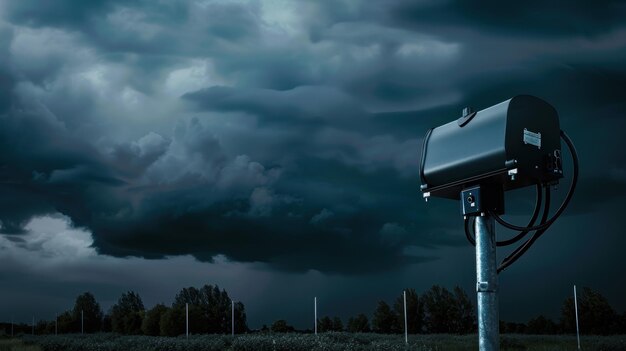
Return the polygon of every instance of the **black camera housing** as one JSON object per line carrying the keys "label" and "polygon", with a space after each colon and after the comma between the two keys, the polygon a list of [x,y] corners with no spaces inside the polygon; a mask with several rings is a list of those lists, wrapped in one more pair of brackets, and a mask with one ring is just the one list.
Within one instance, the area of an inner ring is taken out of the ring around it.
{"label": "black camera housing", "polygon": [[539,98],[528,95],[520,95],[476,113],[466,108],[461,118],[428,131],[424,141],[420,168],[421,188],[425,197],[433,196],[459,200],[463,189],[479,185],[500,188],[505,191],[537,184],[556,184],[563,177],[561,153],[559,117],[556,111],[550,104]]}

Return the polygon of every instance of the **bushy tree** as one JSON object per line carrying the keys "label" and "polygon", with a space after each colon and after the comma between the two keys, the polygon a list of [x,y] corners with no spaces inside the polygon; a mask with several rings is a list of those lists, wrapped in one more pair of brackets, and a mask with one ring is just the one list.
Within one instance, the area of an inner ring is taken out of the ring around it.
{"label": "bushy tree", "polygon": [[141,329],[144,335],[148,335],[155,336],[161,335],[161,319],[162,315],[166,313],[168,309],[165,305],[161,304],[156,304],[153,308],[146,312],[143,320]]}
{"label": "bushy tree", "polygon": [[625,335],[626,333],[626,310],[625,313],[624,311],[620,317],[619,315],[619,320],[617,325],[617,329],[616,333],[621,335]]}
{"label": "bushy tree", "polygon": [[370,332],[370,325],[367,316],[364,314],[360,314],[355,317],[352,317],[348,320],[347,329],[350,332]]}
{"label": "bushy tree", "polygon": [[318,320],[318,331],[321,332],[326,332],[333,331],[333,322],[331,318],[327,316],[324,317]]}
{"label": "bushy tree", "polygon": [[83,325],[85,333],[92,333],[101,331],[103,315],[102,311],[93,294],[86,292],[77,297],[72,312],[72,323],[73,329],[77,332],[81,332],[81,311],[83,315]]}
{"label": "bushy tree", "polygon": [[[210,323],[207,318],[207,309],[206,305],[199,305],[189,304],[187,305],[179,303],[177,305],[176,303],[171,307],[174,309],[180,310],[183,317],[182,325],[185,327],[188,320],[188,329],[190,334],[205,334],[209,332],[211,327]],[[224,334],[227,330],[223,330]],[[188,313],[188,316],[185,315]]]}
{"label": "bushy tree", "polygon": [[558,329],[556,323],[542,315],[537,317],[529,320],[526,330],[527,333],[532,334],[556,334]]}
{"label": "bushy tree", "polygon": [[344,327],[342,321],[339,317],[335,316],[333,319],[332,324],[332,330],[338,332],[340,332],[344,331]]}
{"label": "bushy tree", "polygon": [[453,294],[446,289],[438,285],[434,285],[429,290],[424,293],[423,298],[425,310],[425,326],[428,333],[451,333],[453,330],[453,322],[456,312],[455,299]]}
{"label": "bushy tree", "polygon": [[378,305],[374,313],[372,320],[372,328],[374,332],[378,333],[389,334],[387,333],[398,332],[395,329],[397,317],[395,316],[390,307],[387,303],[383,301],[379,301]]}
{"label": "bushy tree", "polygon": [[321,332],[329,332],[333,331],[338,332],[343,331],[343,324],[340,318],[336,316],[332,318],[328,317],[330,316],[326,316],[318,320],[318,331]]}
{"label": "bushy tree", "polygon": [[[606,335],[617,331],[618,320],[617,315],[610,305],[607,299],[599,293],[587,287],[584,287],[578,297],[578,303],[579,325],[582,333],[589,334]],[[564,302],[561,311],[561,326],[564,332],[569,333],[576,333],[576,326],[574,302],[574,297],[569,297]]]}
{"label": "bushy tree", "polygon": [[453,333],[462,334],[474,331],[474,322],[475,318],[473,306],[467,294],[458,286],[451,292],[441,286],[435,285],[425,292],[422,298],[424,304],[425,316],[424,320],[427,333]]}
{"label": "bushy tree", "polygon": [[235,332],[236,333],[244,333],[248,331],[247,321],[247,317],[245,311],[245,305],[241,302],[235,302],[234,307]]}
{"label": "bushy tree", "polygon": [[42,320],[39,320],[35,325],[35,334],[40,335],[45,334],[49,334],[54,333],[54,326],[52,323],[52,327],[50,330],[50,323],[46,321]]}
{"label": "bushy tree", "polygon": [[500,332],[503,334],[522,334],[526,333],[527,326],[523,323],[508,322],[500,321]]}
{"label": "bushy tree", "polygon": [[[424,321],[424,308],[423,303],[419,296],[414,289],[406,289],[407,319],[408,334],[422,333]],[[395,329],[404,332],[404,297],[402,293],[396,300],[394,304],[394,313],[396,317],[396,325]]]}
{"label": "bushy tree", "polygon": [[291,332],[295,331],[295,327],[288,325],[288,323],[284,320],[277,320],[272,324],[271,329],[272,332],[279,333]]}
{"label": "bushy tree", "polygon": [[65,312],[64,312],[58,316],[58,333],[75,333],[80,332],[80,330],[76,330],[76,327],[75,322],[72,317],[72,313],[68,311],[67,311]]}
{"label": "bushy tree", "polygon": [[160,334],[163,336],[170,336],[172,337],[181,335],[185,333],[185,311],[184,307],[178,306],[174,306],[168,309],[161,315],[160,324]]}
{"label": "bushy tree", "polygon": [[474,307],[465,291],[458,286],[456,286],[453,291],[454,292],[455,306],[455,314],[453,317],[453,326],[452,332],[460,334],[472,333],[475,329],[474,324],[475,318]]}
{"label": "bushy tree", "polygon": [[129,290],[127,293],[123,293],[116,304],[112,306],[110,314],[111,318],[112,331],[121,334],[141,334],[141,327],[145,309],[139,294]]}
{"label": "bushy tree", "polygon": [[[227,333],[231,331],[231,299],[224,289],[220,291],[219,286],[205,285],[199,289],[192,287],[182,289],[176,296],[172,308],[184,308],[187,303],[189,306],[190,332],[197,333]],[[234,303],[235,331],[237,333],[246,332],[248,329],[244,303],[239,302]]]}
{"label": "bushy tree", "polygon": [[102,331],[106,333],[111,332],[112,332],[112,327],[111,318],[110,314],[106,313],[103,317],[102,326]]}

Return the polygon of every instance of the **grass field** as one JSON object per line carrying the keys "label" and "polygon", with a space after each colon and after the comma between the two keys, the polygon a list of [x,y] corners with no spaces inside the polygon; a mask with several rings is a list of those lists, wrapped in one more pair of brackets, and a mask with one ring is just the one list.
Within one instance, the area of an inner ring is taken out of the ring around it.
{"label": "grass field", "polygon": [[30,344],[25,344],[22,340],[18,339],[5,339],[0,341],[0,351],[41,351],[41,348],[39,346]]}
{"label": "grass field", "polygon": [[[371,350],[390,351],[401,350],[430,351],[449,350],[453,351],[468,350],[477,350],[476,335],[415,335],[409,337],[409,346],[405,345],[403,336],[397,335],[335,333],[326,333],[318,336],[307,334],[259,334],[239,335],[234,337],[219,335],[201,335],[175,338],[140,336],[121,336],[113,334],[44,336],[24,336],[21,340],[13,339],[0,341],[0,351],[160,351],[282,351],[291,350],[300,351]],[[556,351],[577,349],[575,336],[503,335],[501,339],[501,350]],[[626,351],[626,336],[587,336],[582,338],[582,349],[592,351]]]}

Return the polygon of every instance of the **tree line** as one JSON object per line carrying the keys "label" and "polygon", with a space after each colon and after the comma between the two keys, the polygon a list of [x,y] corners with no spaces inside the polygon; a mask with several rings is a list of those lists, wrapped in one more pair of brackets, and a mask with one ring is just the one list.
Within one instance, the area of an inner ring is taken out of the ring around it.
{"label": "tree line", "polygon": [[[464,290],[457,286],[451,291],[443,287],[436,285],[420,295],[413,289],[406,289],[407,315],[407,328],[409,334],[422,334],[445,333],[460,334],[473,333],[477,331],[475,310],[473,301]],[[370,319],[367,315],[362,313],[348,319],[345,327],[339,317],[324,316],[318,320],[318,332],[341,331],[366,333],[371,332],[388,334],[404,333],[404,303],[402,293],[390,304],[385,301],[379,301]],[[579,325],[581,333],[597,335],[626,334],[626,312],[619,314],[612,308],[607,299],[598,292],[586,287],[578,294]],[[500,321],[500,333],[535,334],[572,334],[576,332],[574,302],[573,296],[563,300],[559,321],[554,321],[543,314],[531,319],[526,323]],[[289,332],[296,330],[284,320],[279,320],[269,327],[265,326],[260,331]]]}
{"label": "tree line", "polygon": [[[111,332],[128,335],[177,336],[186,333],[186,307],[188,303],[189,332],[193,334],[224,333],[231,333],[231,319],[232,310],[231,299],[225,290],[220,290],[218,286],[205,285],[200,288],[191,287],[182,289],[176,296],[171,306],[159,304],[148,310],[144,307],[142,299],[138,293],[131,291],[123,293],[118,300],[110,309],[108,313],[104,313],[92,293],[86,292],[77,297],[73,308],[58,315],[56,320],[49,321],[41,320],[33,327],[25,324],[13,325],[13,334],[24,334],[33,332],[37,334]],[[235,301],[234,309],[235,332],[240,333],[248,331],[244,303]],[[11,335],[11,324],[3,323],[4,334]]]}
{"label": "tree line", "polygon": [[[466,292],[458,286],[451,291],[436,284],[420,296],[414,289],[406,289],[407,329],[409,334],[428,333],[452,333],[461,334],[470,333],[475,330],[475,317],[474,308],[470,299]],[[349,318],[345,330],[337,317],[324,317],[319,321],[318,328],[321,332],[330,331],[371,332],[386,334],[404,333],[404,295],[400,294],[390,305],[384,300],[379,301],[370,321],[366,315],[362,314]]]}
{"label": "tree line", "polygon": [[[112,332],[130,335],[177,336],[185,333],[186,304],[189,309],[189,333],[194,334],[231,333],[231,299],[225,290],[220,290],[218,286],[205,285],[200,288],[191,287],[182,289],[175,297],[174,302],[169,306],[158,304],[151,309],[146,310],[139,294],[131,291],[122,294],[116,303],[105,314],[91,292],[86,292],[77,297],[73,308],[59,315],[55,321],[39,321],[34,328],[35,334],[78,333]],[[407,327],[409,334],[432,333],[464,334],[476,332],[476,316],[473,301],[464,290],[457,286],[451,290],[435,285],[420,295],[413,289],[406,289]],[[404,332],[404,298],[401,293],[391,304],[381,300],[377,304],[371,316],[361,313],[348,319],[345,325],[340,317],[324,316],[318,320],[318,332],[346,332],[394,334]],[[578,297],[579,324],[582,333],[599,335],[626,334],[626,312],[619,314],[612,308],[607,299],[598,292],[584,287]],[[576,329],[573,297],[568,297],[563,302],[560,318],[557,322],[540,314],[526,323],[500,322],[500,333],[552,334],[575,333]],[[235,302],[234,307],[235,333],[250,332],[247,325],[245,307],[242,302]],[[295,328],[283,320],[277,320],[269,327],[264,325],[259,332],[297,332]],[[32,326],[24,324],[13,325],[15,335],[34,332]],[[0,329],[6,334],[11,334],[11,323],[0,323]],[[299,332],[311,332],[311,329]]]}

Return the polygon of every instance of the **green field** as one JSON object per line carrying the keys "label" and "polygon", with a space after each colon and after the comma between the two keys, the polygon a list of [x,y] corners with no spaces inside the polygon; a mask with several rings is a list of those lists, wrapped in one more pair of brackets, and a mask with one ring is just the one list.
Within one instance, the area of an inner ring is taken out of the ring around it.
{"label": "green field", "polygon": [[[172,338],[166,337],[132,336],[121,336],[113,334],[44,336],[24,336],[19,340],[13,339],[0,341],[0,351],[174,351],[216,351],[220,350],[239,351],[279,351],[294,350],[298,351],[371,350],[389,351],[394,350],[453,350],[477,350],[476,335],[415,335],[409,337],[409,346],[405,345],[403,336],[396,335],[334,333],[326,333],[316,336],[309,334],[258,334],[238,335],[234,337],[219,335],[202,335]],[[576,338],[572,336],[506,335],[501,337],[501,351],[513,350],[517,351],[524,350],[577,350]],[[626,336],[587,336],[582,338],[582,350],[610,351],[626,350]]]}

